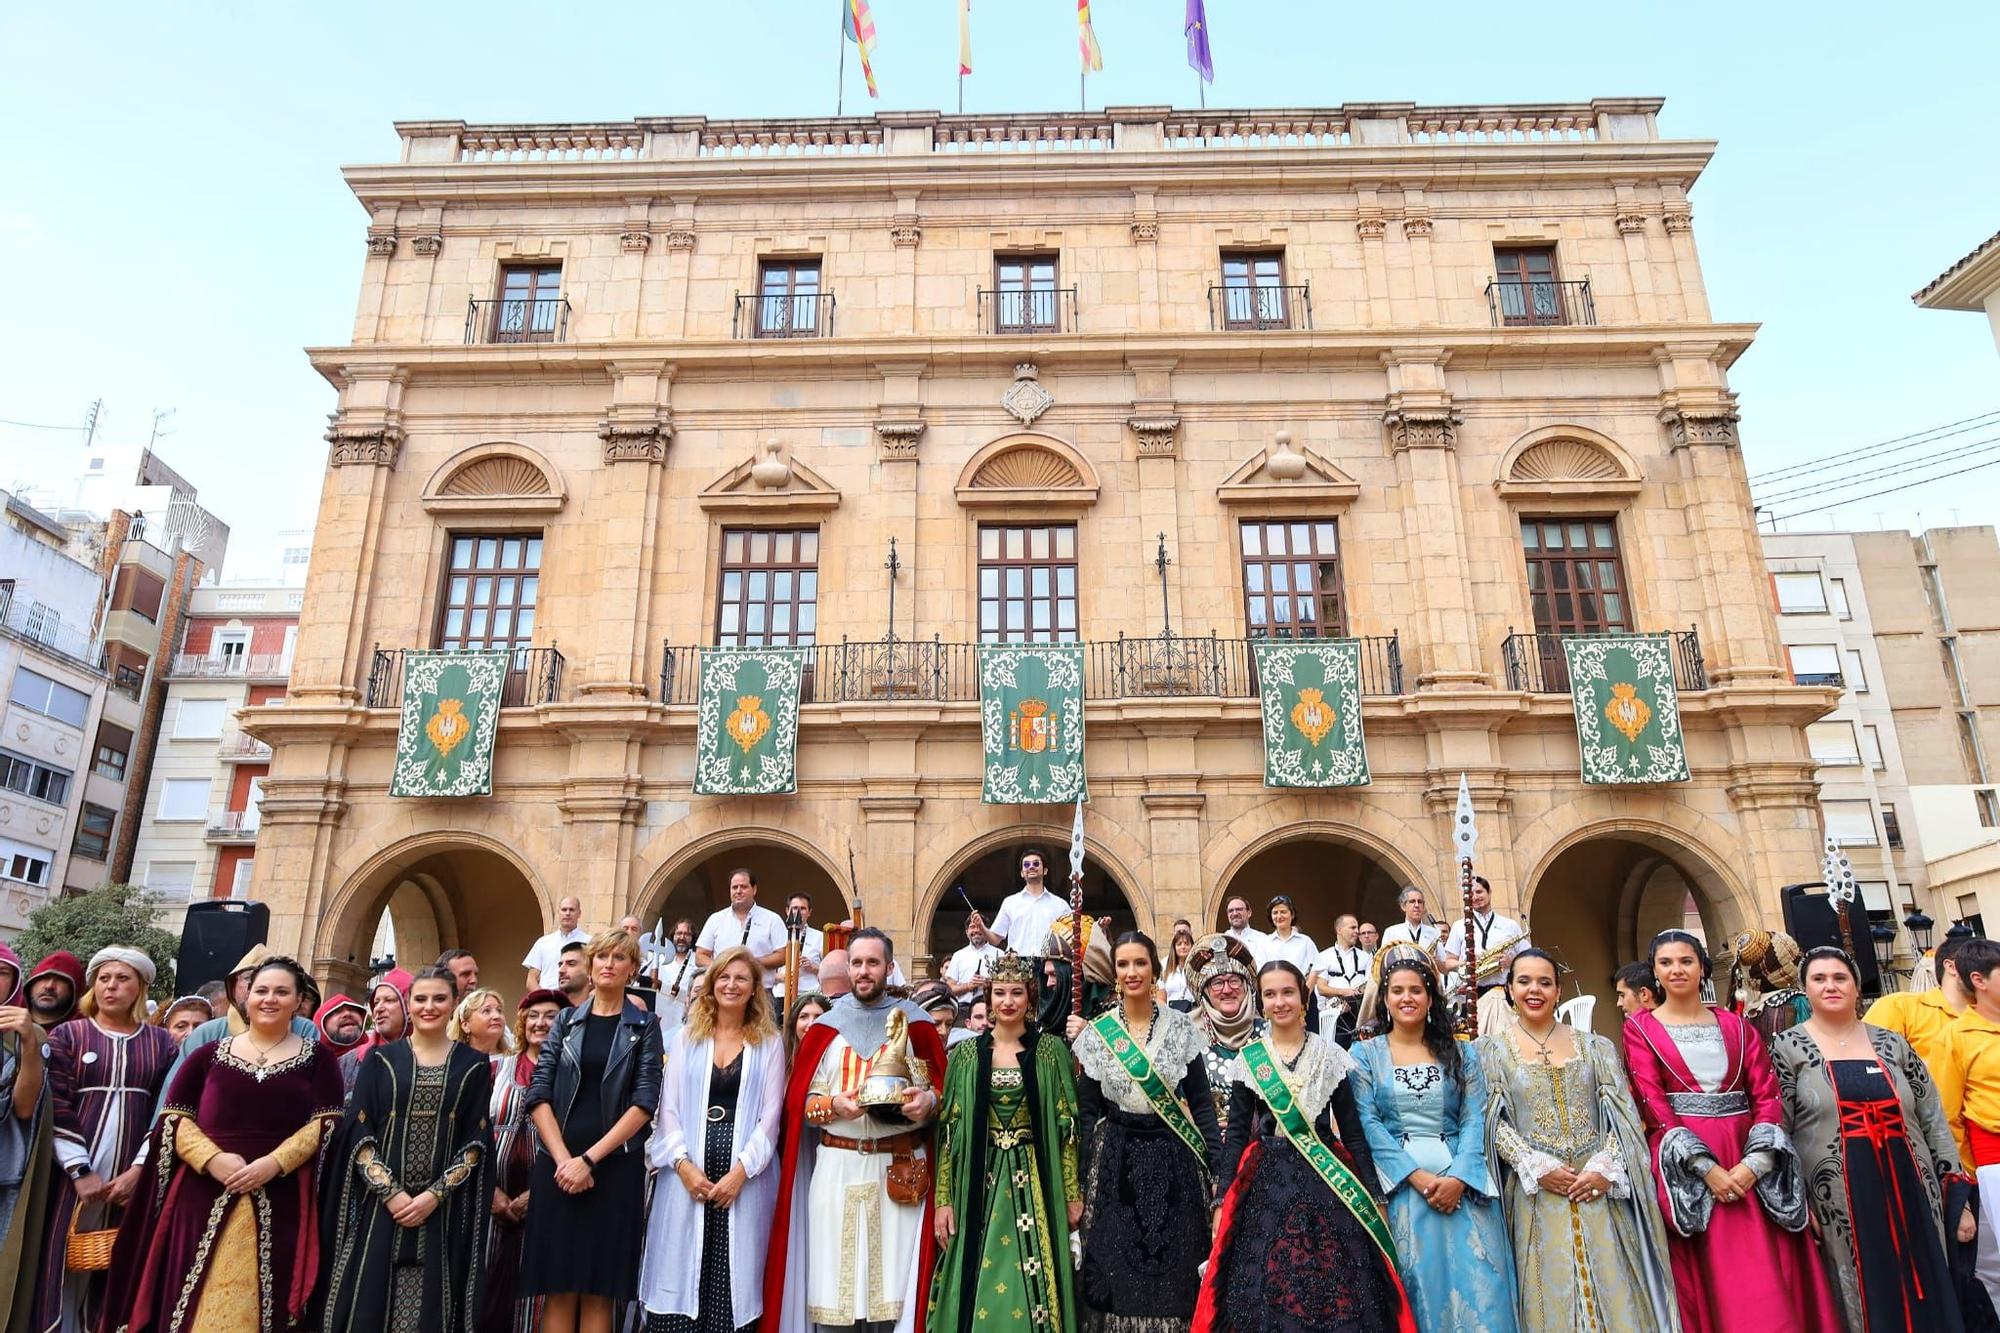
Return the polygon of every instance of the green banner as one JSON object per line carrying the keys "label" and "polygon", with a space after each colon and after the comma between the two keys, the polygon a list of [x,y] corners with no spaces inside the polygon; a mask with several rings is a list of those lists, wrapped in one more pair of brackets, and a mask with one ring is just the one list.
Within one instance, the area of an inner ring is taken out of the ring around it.
{"label": "green banner", "polygon": [[1582,780],[1587,784],[1652,784],[1690,781],[1673,672],[1673,647],[1670,635],[1565,636],[1562,641],[1570,681],[1581,756]]}
{"label": "green banner", "polygon": [[402,707],[390,793],[394,797],[459,797],[491,794],[492,760],[498,727],[501,701],[511,654],[507,652],[405,651]]}
{"label": "green banner", "polygon": [[1258,641],[1253,644],[1263,723],[1266,786],[1285,788],[1330,788],[1368,785],[1370,778],[1362,721],[1359,641],[1354,639]]}
{"label": "green banner", "polygon": [[1086,794],[1084,763],[1083,648],[1079,645],[984,645],[978,651],[984,769],[982,801],[993,804],[1069,803]]}
{"label": "green banner", "polygon": [[704,649],[701,654],[696,751],[693,791],[698,795],[746,795],[789,794],[796,790],[797,729],[802,678],[809,649]]}

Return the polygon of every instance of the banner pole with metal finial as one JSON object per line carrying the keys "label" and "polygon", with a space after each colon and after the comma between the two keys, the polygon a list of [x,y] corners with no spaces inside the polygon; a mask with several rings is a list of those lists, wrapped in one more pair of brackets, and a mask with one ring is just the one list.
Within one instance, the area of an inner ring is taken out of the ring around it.
{"label": "banner pole with metal finial", "polygon": [[1463,1008],[1459,1021],[1459,1031],[1467,1040],[1476,1039],[1478,1031],[1476,968],[1472,956],[1472,924],[1473,856],[1478,840],[1476,818],[1467,775],[1462,772],[1459,786],[1453,836],[1460,870],[1460,885],[1465,937],[1464,980],[1459,988]]}
{"label": "banner pole with metal finial", "polygon": [[1073,945],[1072,1016],[1081,1017],[1083,1012],[1085,938],[1085,919],[1083,913],[1083,864],[1084,860],[1083,795],[1079,792],[1075,807],[1070,849],[1070,901]]}
{"label": "banner pole with metal finial", "polygon": [[1858,896],[1858,886],[1851,862],[1841,849],[1830,832],[1825,839],[1822,870],[1827,887],[1829,901],[1834,904],[1838,914],[1844,947],[1850,958],[1856,957],[1852,917],[1853,908]]}

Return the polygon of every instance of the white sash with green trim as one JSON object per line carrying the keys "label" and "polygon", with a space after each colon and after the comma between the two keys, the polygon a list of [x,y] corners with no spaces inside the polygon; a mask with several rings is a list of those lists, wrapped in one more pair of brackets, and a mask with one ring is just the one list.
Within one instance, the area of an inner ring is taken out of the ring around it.
{"label": "white sash with green trim", "polygon": [[1092,1020],[1092,1026],[1143,1093],[1156,1113],[1190,1149],[1205,1167],[1208,1161],[1207,1145],[1186,1107],[1161,1078],[1142,1044],[1134,1040],[1119,1020],[1117,1010],[1110,1010]]}
{"label": "white sash with green trim", "polygon": [[1394,1241],[1384,1216],[1358,1177],[1315,1133],[1279,1072],[1280,1062],[1263,1037],[1255,1038],[1245,1045],[1240,1057],[1285,1139],[1305,1158],[1329,1189],[1363,1225],[1393,1268],[1399,1262]]}

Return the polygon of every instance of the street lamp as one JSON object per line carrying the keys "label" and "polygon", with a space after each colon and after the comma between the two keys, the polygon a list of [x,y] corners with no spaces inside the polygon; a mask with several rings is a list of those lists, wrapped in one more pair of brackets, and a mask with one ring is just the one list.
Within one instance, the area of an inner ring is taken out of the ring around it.
{"label": "street lamp", "polygon": [[1911,936],[1914,952],[1919,956],[1928,952],[1931,946],[1934,920],[1920,910],[1913,907],[1902,923]]}
{"label": "street lamp", "polygon": [[1891,965],[1893,960],[1896,926],[1891,922],[1875,922],[1870,927],[1871,942],[1875,954],[1882,991],[1886,993],[1897,989]]}

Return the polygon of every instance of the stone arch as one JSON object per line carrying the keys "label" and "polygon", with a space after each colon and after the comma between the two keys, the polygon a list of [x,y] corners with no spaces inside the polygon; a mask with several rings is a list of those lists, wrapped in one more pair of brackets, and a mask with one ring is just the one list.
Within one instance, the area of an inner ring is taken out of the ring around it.
{"label": "stone arch", "polygon": [[974,453],[961,470],[955,489],[961,504],[1007,504],[1029,502],[1081,505],[1094,504],[1100,490],[1100,476],[1086,457],[1068,442],[1043,432],[1017,431],[992,441]]}
{"label": "stone arch", "polygon": [[[1259,802],[1208,837],[1203,850],[1204,912],[1211,916],[1219,912],[1226,885],[1254,856],[1276,845],[1302,837],[1348,844],[1393,870],[1403,882],[1427,885],[1435,879],[1445,859],[1445,850],[1432,831],[1413,825],[1359,796],[1319,794],[1311,798],[1283,796]],[[1429,860],[1429,869],[1412,855]]]}
{"label": "stone arch", "polygon": [[561,509],[566,501],[566,487],[557,467],[538,451],[513,441],[490,441],[457,452],[433,472],[422,493],[423,505],[432,512],[489,511],[526,511],[551,512]]}
{"label": "stone arch", "polygon": [[[771,823],[721,822],[720,814],[706,818],[695,814],[662,832],[662,838],[684,833],[684,840],[676,840],[676,851],[647,875],[631,909],[650,927],[653,919],[661,915],[677,887],[704,864],[730,851],[758,847],[774,848],[811,864],[844,894],[847,888],[847,871],[824,849],[834,845],[831,830],[823,827],[806,834]],[[846,916],[844,900],[839,911],[816,902],[816,915],[829,920]],[[698,820],[711,826],[697,833],[691,831]],[[762,899],[761,903],[776,910],[782,908]]]}
{"label": "stone arch", "polygon": [[1631,455],[1611,437],[1589,428],[1570,424],[1557,424],[1530,431],[1517,438],[1500,458],[1495,483],[1501,494],[1508,497],[1601,496],[1636,493],[1642,483],[1642,474]]}
{"label": "stone arch", "polygon": [[1732,867],[1742,864],[1739,839],[1714,820],[1671,799],[1663,800],[1652,814],[1633,813],[1628,804],[1633,794],[1615,797],[1594,793],[1564,802],[1537,819],[1515,829],[1514,837],[1515,864],[1525,868],[1521,880],[1522,908],[1532,915],[1536,897],[1550,868],[1567,851],[1596,838],[1622,838],[1651,847],[1665,855],[1686,857],[1699,877],[1699,886],[1721,925],[1732,932],[1762,916],[1752,894]]}
{"label": "stone arch", "polygon": [[[1424,846],[1430,841],[1393,816],[1379,814],[1366,822],[1295,813],[1258,821],[1266,826],[1258,830],[1251,818],[1255,811],[1240,817],[1209,843],[1212,851],[1224,844],[1228,849],[1219,868],[1210,856],[1202,919],[1209,927],[1221,922],[1225,900],[1235,892],[1243,892],[1260,918],[1267,893],[1259,895],[1237,882],[1258,860],[1301,844],[1335,844],[1379,872],[1371,902],[1358,881],[1351,892],[1332,895],[1324,904],[1290,888],[1298,915],[1298,928],[1323,945],[1332,943],[1333,916],[1348,910],[1385,926],[1393,920],[1394,895],[1406,884],[1429,885],[1435,876],[1410,860],[1403,848]],[[1337,867],[1336,876],[1360,880],[1365,878],[1366,865]],[[1401,832],[1393,832],[1383,825],[1397,825]]]}
{"label": "stone arch", "polygon": [[[966,914],[955,901],[954,886],[989,857],[1029,843],[1039,845],[1050,861],[1049,892],[1067,893],[1069,828],[1054,822],[1011,822],[973,835],[947,855],[936,858],[936,867],[918,894],[913,929],[918,957],[928,956],[937,966],[965,941],[961,936]],[[1151,905],[1128,861],[1085,828],[1085,874],[1086,912],[1100,916],[1108,906],[1115,920],[1117,904],[1109,899],[1121,899],[1134,926],[1157,936],[1157,923],[1150,919]],[[990,919],[1001,894],[988,894],[989,901],[977,903]]]}

